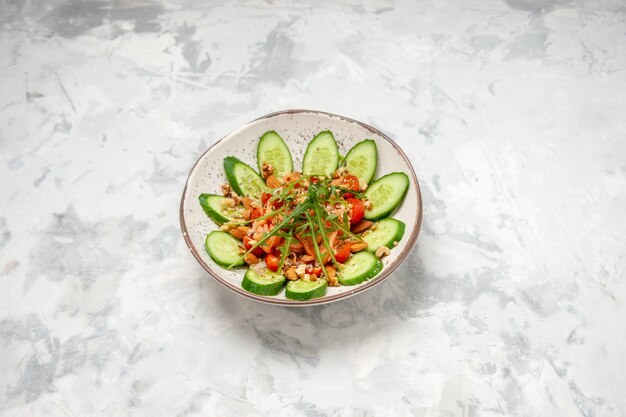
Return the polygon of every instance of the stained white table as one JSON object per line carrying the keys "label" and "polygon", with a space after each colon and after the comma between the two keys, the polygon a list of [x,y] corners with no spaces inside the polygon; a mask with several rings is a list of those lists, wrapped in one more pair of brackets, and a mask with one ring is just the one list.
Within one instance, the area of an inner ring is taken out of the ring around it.
{"label": "stained white table", "polygon": [[[0,414],[8,416],[575,416],[626,416],[626,241],[626,6],[620,1],[487,0],[472,2],[409,1],[323,2],[242,1],[231,4],[172,1],[79,2],[58,0],[47,2],[3,2],[0,9]],[[313,108],[366,121],[391,135],[409,154],[422,185],[425,205],[423,231],[409,260],[381,286],[344,302],[308,309],[286,309],[257,304],[228,293],[196,264],[180,236],[177,205],[190,165],[212,142],[256,116],[286,108]]]}

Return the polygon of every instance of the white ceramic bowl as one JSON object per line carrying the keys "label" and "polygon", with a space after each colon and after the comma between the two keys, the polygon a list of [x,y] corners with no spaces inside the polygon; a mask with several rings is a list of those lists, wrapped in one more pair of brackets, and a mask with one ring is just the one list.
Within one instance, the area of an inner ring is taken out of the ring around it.
{"label": "white ceramic bowl", "polygon": [[[343,299],[366,290],[383,281],[405,260],[415,243],[420,229],[422,216],[422,204],[419,184],[409,160],[401,149],[387,136],[373,127],[345,117],[317,111],[303,110],[286,110],[266,115],[245,125],[213,144],[198,160],[192,168],[184,188],[180,208],[180,219],[183,236],[193,255],[203,268],[220,283],[240,295],[262,302],[281,305],[302,306],[326,303]],[[405,235],[388,257],[383,258],[384,268],[375,278],[355,286],[328,287],[326,296],[306,301],[289,300],[282,294],[275,296],[260,296],[248,292],[240,286],[245,269],[226,270],[213,261],[204,248],[204,241],[209,232],[219,228],[204,214],[197,197],[202,193],[220,194],[220,184],[226,182],[222,160],[227,156],[235,156],[253,167],[257,167],[256,148],[260,136],[268,130],[274,130],[284,139],[292,154],[295,170],[301,170],[301,163],[307,144],[319,132],[325,130],[332,131],[339,147],[340,153],[344,155],[356,143],[365,139],[375,139],[378,151],[377,178],[390,172],[401,171],[407,174],[410,182],[408,191],[402,204],[391,216],[406,223]]]}

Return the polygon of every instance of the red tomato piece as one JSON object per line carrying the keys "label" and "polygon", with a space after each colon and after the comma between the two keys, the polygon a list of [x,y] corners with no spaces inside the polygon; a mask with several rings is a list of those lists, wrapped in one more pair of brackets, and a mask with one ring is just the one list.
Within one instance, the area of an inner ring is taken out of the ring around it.
{"label": "red tomato piece", "polygon": [[267,267],[272,271],[277,273],[278,269],[280,261],[280,257],[274,253],[270,253],[266,256],[265,260]]}
{"label": "red tomato piece", "polygon": [[349,189],[354,191],[358,191],[360,190],[360,186],[359,181],[357,177],[353,175],[348,175],[344,177],[343,177],[341,181],[341,187]]}
{"label": "red tomato piece", "polygon": [[[243,243],[246,250],[250,250],[250,248],[254,245],[249,242],[252,240],[250,237],[246,236],[243,239]],[[256,247],[251,253],[258,257],[258,256],[262,256],[264,253],[261,247]]]}
{"label": "red tomato piece", "polygon": [[353,224],[357,223],[363,219],[364,215],[364,205],[362,201],[356,198],[348,198],[347,201],[352,207],[350,213],[350,223]]}
{"label": "red tomato piece", "polygon": [[334,252],[334,256],[336,261],[340,263],[344,263],[348,258],[350,255],[350,245],[348,244],[343,244]]}
{"label": "red tomato piece", "polygon": [[311,266],[309,265],[306,269],[306,273],[317,276],[318,277],[321,275],[322,271],[322,270],[321,266]]}
{"label": "red tomato piece", "polygon": [[268,193],[263,193],[262,196],[262,203],[264,206],[267,202],[272,196],[272,194]]}

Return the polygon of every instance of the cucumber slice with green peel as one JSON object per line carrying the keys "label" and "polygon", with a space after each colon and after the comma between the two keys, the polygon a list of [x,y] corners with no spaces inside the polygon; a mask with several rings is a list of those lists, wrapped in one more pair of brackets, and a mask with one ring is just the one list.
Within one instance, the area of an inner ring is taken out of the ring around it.
{"label": "cucumber slice with green peel", "polygon": [[232,189],[239,195],[259,198],[263,192],[268,190],[261,176],[249,166],[235,157],[229,156],[224,159],[224,169],[229,183]]}
{"label": "cucumber slice with green peel", "polygon": [[217,195],[205,194],[201,194],[199,197],[199,202],[205,213],[215,222],[220,225],[235,219],[243,217],[243,209],[240,207],[229,208],[231,207],[225,207],[223,203],[226,197]]}
{"label": "cucumber slice with green peel", "polygon": [[205,242],[205,248],[212,259],[217,263],[226,267],[231,266],[240,266],[244,264],[244,262],[239,250],[241,242],[228,233],[220,231],[213,231],[207,235]]}
{"label": "cucumber slice with green peel", "polygon": [[370,185],[364,193],[371,204],[369,208],[365,210],[364,218],[368,220],[377,220],[387,216],[392,213],[395,209],[402,201],[408,189],[409,184],[409,180],[407,175],[401,172],[395,172],[386,175],[380,178]]}
{"label": "cucumber slice with green peel", "polygon": [[300,279],[295,281],[289,281],[286,286],[285,296],[289,299],[304,301],[324,296],[326,294],[327,282],[325,279],[319,279],[316,281],[305,281]]}
{"label": "cucumber slice with green peel", "polygon": [[260,271],[250,268],[249,268],[245,274],[242,283],[242,288],[254,294],[271,296],[276,295],[282,290],[285,278],[282,274],[275,273],[268,270]]}
{"label": "cucumber slice with green peel", "polygon": [[337,277],[339,281],[342,285],[349,286],[360,284],[364,281],[372,278],[378,274],[383,268],[383,264],[381,260],[370,252],[364,251],[353,254],[344,264]]}
{"label": "cucumber slice with green peel", "polygon": [[271,165],[273,169],[274,173],[281,176],[285,174],[293,172],[293,163],[291,154],[288,147],[280,136],[274,131],[267,131],[260,139],[257,148],[257,161],[259,169],[259,172],[262,172],[263,162]]}
{"label": "cucumber slice with green peel", "polygon": [[338,148],[332,132],[328,131],[324,131],[317,134],[308,145],[303,159],[302,172],[306,175],[318,175],[329,176],[337,169],[339,160]]}
{"label": "cucumber slice with green peel", "polygon": [[350,174],[356,176],[361,184],[370,182],[373,178],[375,174],[377,163],[377,149],[375,141],[370,139],[367,139],[358,143],[352,147],[344,159],[343,164],[347,169]]}
{"label": "cucumber slice with green peel", "polygon": [[385,246],[391,249],[395,247],[394,242],[399,243],[403,236],[405,231],[405,224],[398,220],[391,218],[386,218],[378,221],[369,229],[361,235],[363,239],[368,244],[367,251],[375,252],[380,246]]}

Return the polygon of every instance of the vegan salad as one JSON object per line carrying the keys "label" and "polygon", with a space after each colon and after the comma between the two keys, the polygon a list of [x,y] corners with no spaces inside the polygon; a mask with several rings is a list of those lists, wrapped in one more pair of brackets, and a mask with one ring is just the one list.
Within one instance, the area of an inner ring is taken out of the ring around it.
{"label": "vegan salad", "polygon": [[388,216],[402,203],[410,181],[403,172],[393,172],[373,181],[377,164],[377,147],[373,140],[367,139],[357,143],[342,159],[332,132],[324,131],[316,135],[308,145],[303,160],[301,172],[294,170],[291,152],[281,137],[275,131],[268,131],[260,138],[257,148],[258,172],[232,155],[224,159],[224,168],[228,182],[221,185],[221,194],[200,194],[199,201],[206,214],[220,226],[220,230],[209,232],[205,242],[206,251],[216,263],[228,269],[248,266],[241,285],[245,290],[259,295],[274,296],[285,290],[286,299],[307,300],[325,295],[328,286],[356,285],[377,275],[383,268],[382,258],[388,255],[404,236],[405,224]]}

